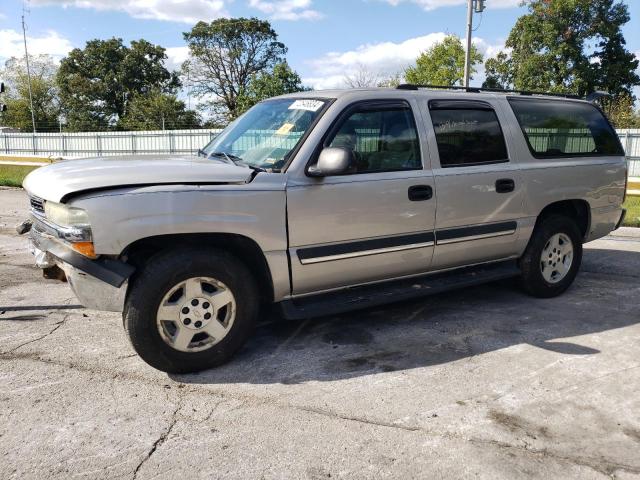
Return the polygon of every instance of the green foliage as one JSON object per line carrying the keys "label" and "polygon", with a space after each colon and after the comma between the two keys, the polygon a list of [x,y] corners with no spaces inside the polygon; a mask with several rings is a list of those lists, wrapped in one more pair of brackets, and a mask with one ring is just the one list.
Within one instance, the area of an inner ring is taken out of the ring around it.
{"label": "green foliage", "polygon": [[628,196],[623,206],[627,211],[623,225],[631,227],[640,227],[640,197],[635,196]]}
{"label": "green foliage", "polygon": [[384,78],[379,81],[377,86],[383,88],[395,88],[399,86],[402,82],[402,74],[397,73]]}
{"label": "green foliage", "polygon": [[595,90],[606,90],[615,96],[630,95],[633,86],[640,84],[640,78],[635,72],[639,64],[633,54],[626,49],[626,43],[620,28],[630,20],[627,6],[617,0],[528,0],[529,13],[518,19],[505,44],[511,51],[511,55],[503,54],[494,59],[489,59],[486,64],[487,78],[484,87],[497,86],[508,88],[578,94],[583,96]]}
{"label": "green foliage", "polygon": [[289,93],[293,93],[301,91],[305,91],[300,76],[293,70],[289,66],[285,61],[276,65],[272,71],[264,71],[252,77],[244,93],[238,100],[238,107],[239,113],[246,111],[252,106],[261,101],[268,98]]}
{"label": "green foliage", "polygon": [[[406,69],[405,76],[407,82],[417,84],[425,84],[449,86],[462,85],[464,74],[465,52],[460,38],[454,35],[449,35],[441,42],[437,43],[423,53],[417,58],[415,66]],[[476,72],[475,65],[480,64],[484,59],[473,44],[471,49],[470,78]]]}
{"label": "green foliage", "polygon": [[61,63],[56,79],[62,106],[69,130],[101,129],[115,126],[126,114],[129,103],[134,96],[156,91],[173,93],[180,84],[176,74],[168,71],[163,64],[167,58],[164,48],[150,43],[145,40],[132,41],[130,47],[125,46],[120,38],[114,38],[107,40],[90,40],[83,49],[74,49]]}
{"label": "green foliage", "polygon": [[210,23],[199,22],[188,32],[184,32],[184,38],[188,45],[191,57],[183,66],[183,70],[193,88],[193,93],[200,98],[213,98],[209,103],[217,117],[229,120],[236,118],[246,107],[246,98],[256,94],[250,91],[250,83],[257,77],[264,73],[272,73],[276,66],[283,63],[287,49],[284,44],[278,41],[278,37],[268,21],[263,21],[256,18],[221,18]]}
{"label": "green foliage", "polygon": [[174,95],[155,91],[145,94],[137,94],[132,97],[129,103],[127,113],[118,124],[118,127],[124,130],[151,130],[196,128],[201,125],[201,121],[196,111],[186,109],[185,103],[177,99]]}
{"label": "green foliage", "polygon": [[623,129],[632,128],[640,128],[640,113],[635,109],[634,100],[631,95],[623,94],[611,99],[601,101],[603,110],[615,128]]}
{"label": "green foliage", "polygon": [[[49,55],[30,56],[31,85],[34,113],[37,131],[49,131],[58,129],[58,116],[60,111],[55,82],[55,75],[58,67]],[[7,106],[7,111],[0,114],[0,123],[27,132],[31,132],[33,128],[29,95],[29,81],[25,61],[14,57],[6,61],[4,69],[0,72],[0,76],[6,84],[7,90],[2,100]]]}
{"label": "green foliage", "polygon": [[0,186],[4,186],[21,187],[25,177],[32,171],[39,167],[11,165],[0,165]]}
{"label": "green foliage", "polygon": [[510,60],[508,55],[504,52],[499,52],[496,57],[488,59],[485,64],[486,79],[483,84],[483,88],[489,88],[506,89],[513,85],[513,81]]}

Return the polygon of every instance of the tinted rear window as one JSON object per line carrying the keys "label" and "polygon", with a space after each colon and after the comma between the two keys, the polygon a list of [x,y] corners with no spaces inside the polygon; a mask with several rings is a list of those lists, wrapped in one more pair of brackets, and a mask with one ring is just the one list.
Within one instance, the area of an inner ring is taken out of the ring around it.
{"label": "tinted rear window", "polygon": [[591,156],[624,155],[617,135],[603,115],[595,106],[585,103],[536,99],[509,98],[509,102],[521,127],[533,156],[537,158]]}
{"label": "tinted rear window", "polygon": [[502,131],[495,112],[489,107],[481,106],[475,108],[471,102],[440,102],[432,101],[429,106],[437,142],[441,166],[444,168],[502,162],[508,161],[507,151]]}

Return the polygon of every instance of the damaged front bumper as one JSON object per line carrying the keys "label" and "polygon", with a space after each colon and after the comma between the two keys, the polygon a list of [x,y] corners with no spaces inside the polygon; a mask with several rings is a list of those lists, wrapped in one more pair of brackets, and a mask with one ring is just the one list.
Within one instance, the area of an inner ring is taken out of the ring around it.
{"label": "damaged front bumper", "polygon": [[29,248],[35,259],[36,266],[43,269],[45,277],[63,279],[58,273],[58,267],[63,273],[81,304],[88,308],[99,310],[122,312],[129,278],[135,270],[133,266],[116,259],[104,257],[93,259],[88,258],[74,251],[65,244],[55,226],[50,225],[34,216],[31,220],[32,225],[29,230]]}

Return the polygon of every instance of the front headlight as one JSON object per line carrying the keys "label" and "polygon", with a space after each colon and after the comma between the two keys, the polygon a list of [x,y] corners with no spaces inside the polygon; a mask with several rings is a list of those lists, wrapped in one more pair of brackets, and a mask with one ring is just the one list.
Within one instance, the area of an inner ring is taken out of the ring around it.
{"label": "front headlight", "polygon": [[89,220],[87,212],[82,209],[48,201],[44,204],[45,215],[48,221],[58,226],[57,231],[58,236],[65,241],[75,251],[89,258],[97,258],[94,248]]}
{"label": "front headlight", "polygon": [[86,211],[82,209],[73,207],[69,207],[65,205],[48,201],[45,204],[45,212],[46,218],[55,224],[64,227],[85,226],[89,226],[89,219]]}

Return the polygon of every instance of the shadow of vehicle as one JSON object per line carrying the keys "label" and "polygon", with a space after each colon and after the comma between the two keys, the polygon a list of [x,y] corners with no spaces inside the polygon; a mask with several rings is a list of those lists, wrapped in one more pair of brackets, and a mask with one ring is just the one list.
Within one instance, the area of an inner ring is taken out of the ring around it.
{"label": "shadow of vehicle", "polygon": [[[628,290],[640,288],[640,277],[636,276],[640,265],[640,252],[586,249],[583,268],[572,288],[562,296],[550,299],[537,299],[526,296],[519,290],[516,279],[489,284],[418,300],[341,315],[298,322],[276,321],[260,325],[254,336],[230,363],[216,369],[189,375],[173,375],[176,380],[188,383],[277,383],[292,384],[310,381],[327,381],[442,364],[525,343],[563,355],[596,355],[599,350],[567,340],[573,337],[619,328],[639,323],[637,298],[627,295]],[[608,269],[602,269],[601,258],[607,258]]]}

